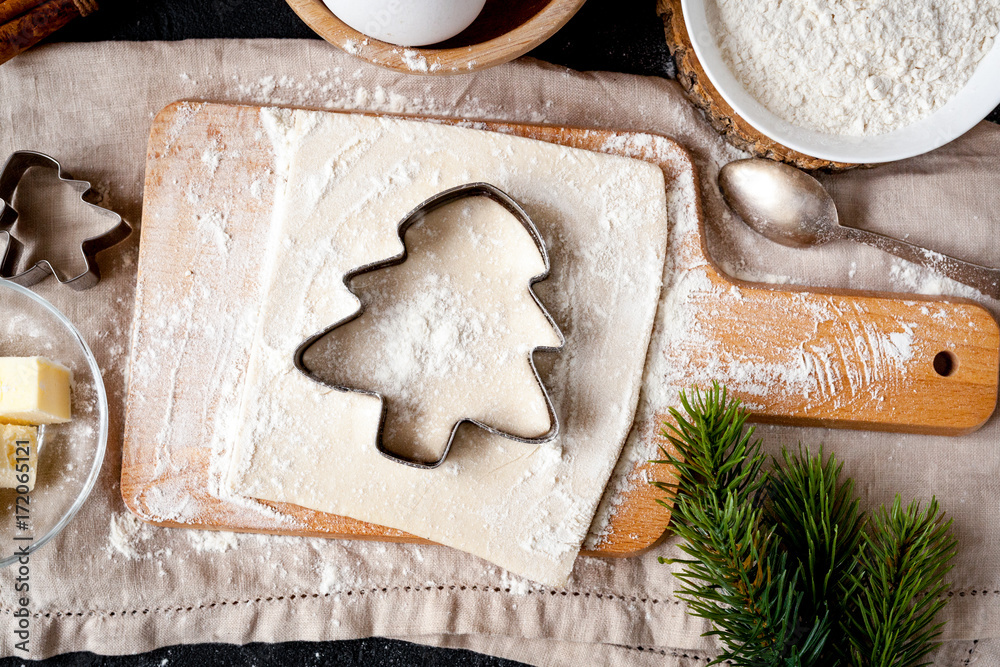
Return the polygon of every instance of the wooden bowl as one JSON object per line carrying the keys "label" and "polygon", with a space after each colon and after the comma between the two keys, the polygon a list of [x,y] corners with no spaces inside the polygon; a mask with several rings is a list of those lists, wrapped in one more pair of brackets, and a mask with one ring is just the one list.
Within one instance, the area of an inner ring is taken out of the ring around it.
{"label": "wooden bowl", "polygon": [[483,11],[471,26],[455,37],[435,45],[422,47],[403,47],[373,39],[353,29],[337,18],[321,0],[285,0],[295,13],[321,37],[350,54],[372,63],[406,73],[441,75],[464,73],[484,69],[510,61],[539,45],[561,28],[583,6],[584,0],[487,0]]}

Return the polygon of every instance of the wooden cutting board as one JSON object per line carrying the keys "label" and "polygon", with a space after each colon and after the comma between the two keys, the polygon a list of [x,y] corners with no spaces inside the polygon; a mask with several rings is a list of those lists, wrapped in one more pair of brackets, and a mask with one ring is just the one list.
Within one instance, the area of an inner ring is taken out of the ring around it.
{"label": "wooden cutting board", "polygon": [[[159,525],[311,536],[421,542],[404,532],[285,504],[221,498],[218,491],[220,452],[209,444],[221,435],[211,418],[226,395],[238,395],[239,386],[220,386],[211,368],[245,369],[249,350],[237,314],[262,298],[259,280],[276,179],[273,152],[255,106],[179,102],[165,108],[154,120],[148,150],[122,474],[122,493],[127,506],[142,519]],[[667,258],[672,270],[663,294],[676,291],[679,279],[696,274],[706,283],[689,295],[685,307],[690,321],[653,351],[676,363],[675,386],[704,385],[708,375],[725,383],[751,406],[758,421],[956,435],[976,429],[992,414],[997,396],[1000,331],[989,311],[964,300],[759,285],[729,279],[712,263],[705,250],[700,205],[695,197],[684,213],[698,223],[685,226],[676,219]],[[662,497],[647,481],[670,479],[670,468],[640,461],[615,489],[617,508],[601,538],[592,544],[592,556],[628,556],[653,546],[664,533],[670,512],[655,502]],[[668,183],[698,183],[688,154],[664,136],[486,121],[475,126],[559,144],[648,160],[662,168]],[[807,377],[815,391],[802,392],[802,381],[761,381],[779,360],[798,359],[817,377]],[[904,355],[897,354],[896,367],[879,362],[884,340],[900,334],[900,326],[908,330]],[[224,212],[224,236],[206,244],[203,227],[207,210]],[[165,329],[173,344],[160,349]],[[185,432],[178,424],[198,425]]]}

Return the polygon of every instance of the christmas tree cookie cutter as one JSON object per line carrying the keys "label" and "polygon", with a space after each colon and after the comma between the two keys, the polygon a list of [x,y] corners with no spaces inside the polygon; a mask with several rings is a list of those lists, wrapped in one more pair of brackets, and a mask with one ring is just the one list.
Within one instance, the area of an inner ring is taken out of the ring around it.
{"label": "christmas tree cookie cutter", "polygon": [[461,199],[473,197],[486,197],[499,204],[515,217],[529,234],[544,262],[544,271],[528,280],[528,292],[560,340],[558,346],[538,346],[529,351],[528,360],[548,411],[550,427],[542,436],[525,438],[500,430],[473,418],[460,418],[453,426],[446,444],[439,458],[433,461],[423,461],[401,455],[386,448],[383,442],[384,428],[388,406],[385,397],[379,392],[327,382],[311,371],[304,362],[304,356],[311,347],[330,332],[360,317],[365,311],[364,304],[354,313],[306,339],[296,350],[294,360],[295,368],[317,383],[336,390],[372,396],[380,399],[381,409],[375,444],[379,453],[395,462],[422,469],[438,468],[446,459],[456,437],[459,427],[464,423],[470,423],[490,433],[518,442],[529,444],[543,444],[554,440],[560,432],[560,423],[547,390],[536,368],[534,354],[540,351],[560,351],[566,342],[560,329],[536,295],[533,286],[547,278],[550,272],[550,262],[545,243],[531,219],[519,204],[503,191],[489,183],[475,182],[451,188],[429,198],[410,211],[398,224],[396,233],[404,250],[395,256],[356,268],[344,275],[343,282],[352,295],[351,282],[356,276],[401,264],[407,259],[407,250],[404,238],[407,230],[430,212]]}
{"label": "christmas tree cookie cutter", "polygon": [[[33,151],[23,150],[11,154],[0,173],[0,243],[4,243],[0,261],[0,277],[26,287],[32,286],[51,274],[61,283],[79,291],[91,288],[100,282],[100,271],[96,259],[97,254],[125,240],[132,232],[130,225],[114,212],[83,200],[84,194],[92,188],[90,182],[76,180],[63,170],[61,164],[49,155]],[[22,225],[34,225],[33,221],[20,216],[13,206],[14,193],[26,173],[33,168],[52,169],[59,180],[79,192],[81,204],[98,212],[109,220],[109,231],[84,239],[80,244],[80,250],[87,268],[78,275],[65,278],[53,267],[49,259],[41,258],[31,266],[21,271],[17,270],[19,259],[32,249],[30,239],[16,238],[10,230],[19,219]]]}

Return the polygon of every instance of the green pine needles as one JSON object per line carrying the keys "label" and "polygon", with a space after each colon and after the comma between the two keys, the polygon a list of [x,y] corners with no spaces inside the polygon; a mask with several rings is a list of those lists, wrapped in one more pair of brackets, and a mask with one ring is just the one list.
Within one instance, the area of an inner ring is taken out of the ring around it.
{"label": "green pine needles", "polygon": [[670,410],[677,425],[667,424],[663,433],[677,452],[662,450],[665,462],[678,468],[678,484],[655,483],[669,495],[663,504],[672,508],[675,533],[685,540],[680,547],[685,557],[669,561],[681,564],[679,594],[687,602],[690,613],[710,621],[725,650],[713,664],[727,661],[749,667],[789,666],[914,667],[933,649],[943,623],[934,623],[935,615],[946,604],[944,579],[957,545],[935,499],[923,511],[916,501],[904,510],[901,498],[867,518],[860,510],[852,479],[841,479],[842,465],[834,456],[813,455],[800,447],[797,453],[784,452],[768,472],[760,440],[752,441],[753,429],[744,427],[748,413],[717,384],[706,392],[681,393],[683,412]]}

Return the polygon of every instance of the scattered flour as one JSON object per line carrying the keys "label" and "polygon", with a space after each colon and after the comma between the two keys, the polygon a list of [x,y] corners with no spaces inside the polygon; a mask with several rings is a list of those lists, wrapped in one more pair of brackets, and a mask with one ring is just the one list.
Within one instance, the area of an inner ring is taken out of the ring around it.
{"label": "scattered flour", "polygon": [[[430,85],[424,87],[420,92],[412,91],[407,94],[388,90],[380,85],[369,86],[359,82],[356,75],[361,72],[336,66],[314,72],[303,78],[270,75],[247,81],[241,80],[238,75],[232,75],[243,102],[276,105],[294,105],[349,110],[356,109],[368,111],[476,118],[514,118],[523,122],[542,123],[550,121],[549,112],[551,104],[521,104],[515,110],[507,106],[509,100],[488,101],[472,95],[466,95],[457,100],[435,96]],[[430,63],[427,70],[433,72],[441,67],[436,63]],[[365,46],[363,41],[358,48]]]}
{"label": "scattered flour", "polygon": [[983,57],[992,49],[1000,21],[1000,0],[816,0],[805,2],[774,0],[708,0],[706,7],[711,29],[730,70],[752,95],[772,112],[794,125],[826,133],[857,136],[883,134],[915,122],[946,104],[969,80]]}
{"label": "scattered flour", "polygon": [[192,547],[199,553],[223,553],[232,549],[236,549],[239,543],[237,534],[229,531],[191,530],[184,530],[185,534]]}
{"label": "scattered flour", "polygon": [[364,585],[359,579],[354,569],[348,565],[336,565],[328,562],[322,564],[322,568],[320,572],[320,581],[318,592],[322,595],[326,595],[348,591]]}
{"label": "scattered flour", "polygon": [[505,570],[500,570],[500,587],[504,590],[512,595],[523,596],[539,588],[534,582],[517,576],[510,573]]}
{"label": "scattered flour", "polygon": [[160,567],[161,575],[163,558],[170,557],[173,553],[172,549],[159,546],[153,542],[155,527],[142,521],[130,512],[113,515],[109,522],[109,529],[108,540],[106,548],[109,554],[123,556],[130,560],[156,561]]}
{"label": "scattered flour", "polygon": [[426,73],[438,71],[441,67],[441,63],[437,62],[429,64],[426,58],[417,51],[410,49],[405,49],[402,53],[401,59],[406,67],[412,71]]}
{"label": "scattered flour", "polygon": [[215,247],[220,256],[227,254],[229,245],[231,238],[226,229],[226,219],[224,214],[217,210],[209,210],[205,214],[196,216],[196,220],[199,230],[207,242]]}
{"label": "scattered flour", "polygon": [[[271,269],[260,266],[260,249],[282,243],[281,238],[262,238],[258,244],[229,243],[229,257],[221,256],[192,269],[188,276],[167,290],[144,295],[149,307],[162,315],[141,333],[148,338],[132,366],[138,377],[153,377],[163,355],[184,357],[193,331],[214,330],[209,395],[220,397],[218,405],[194,409],[200,420],[177,419],[182,412],[179,405],[135,407],[162,417],[162,429],[155,455],[159,475],[184,470],[184,463],[175,453],[192,442],[203,442],[211,460],[206,487],[211,496],[221,498],[242,517],[240,521],[261,522],[294,530],[296,519],[251,499],[229,493],[222,481],[231,444],[226,435],[235,431],[239,420],[239,387],[257,316],[256,307],[222,297],[211,272],[238,269],[236,280],[249,279],[256,286]],[[468,117],[516,115],[525,120],[546,121],[551,102],[512,110],[482,103],[476,96],[465,97],[456,110],[453,101],[440,102],[427,95],[396,96],[379,86],[363,88],[335,68],[300,79],[267,77],[240,87],[247,97],[266,102],[315,105],[318,98],[330,101],[323,105],[353,108],[360,99],[369,110],[441,112]],[[263,127],[255,140],[270,140],[276,150],[274,189],[280,191],[293,149],[293,111],[270,108],[261,113]],[[653,157],[668,163],[687,159],[677,152],[675,144],[650,135],[616,135],[604,149],[637,157]],[[182,522],[195,522],[203,508],[192,496],[148,494],[143,500],[153,515]],[[612,482],[607,497],[620,499],[620,491],[647,480],[630,476],[637,462],[649,459],[648,438],[629,435],[630,444]],[[695,185],[687,180],[671,184],[670,219],[689,232]],[[573,548],[569,533],[579,534],[587,527],[565,525],[538,538],[530,550],[556,555]],[[595,196],[608,203],[603,232],[618,238],[617,228],[628,220],[613,205],[629,184],[613,184]],[[192,102],[178,109],[175,126],[167,133],[178,138],[204,105]],[[600,258],[603,246],[592,243],[587,251],[595,256],[552,265],[568,268],[585,261],[602,272],[609,264]],[[256,201],[256,192],[270,193],[271,184],[266,180],[255,187],[253,177],[233,196]],[[198,190],[192,207],[202,215],[225,212]],[[541,296],[558,321],[565,301],[556,293]],[[555,463],[540,458],[533,477],[544,478]],[[220,303],[221,312],[210,315],[198,303]],[[610,514],[604,513],[594,523],[597,533],[606,528]],[[567,516],[564,500],[553,499],[552,511]],[[608,281],[629,280],[627,272],[601,276]],[[233,169],[226,150],[217,169]],[[405,180],[407,173],[393,171],[385,177]],[[580,196],[588,196],[589,183],[579,182]],[[443,471],[453,477],[461,472],[456,465]],[[656,407],[647,399],[640,416]],[[730,158],[728,146],[720,141],[717,148]],[[577,506],[572,513],[592,517],[594,509],[581,513]],[[571,379],[560,375],[551,381],[564,384]],[[244,279],[243,265],[254,267]],[[591,317],[607,317],[596,308]],[[538,481],[530,478],[520,483],[533,484]],[[480,127],[470,120],[465,126]]]}
{"label": "scattered flour", "polygon": [[129,512],[113,515],[109,523],[109,543],[110,549],[130,559],[137,559],[142,557],[140,551],[141,543],[149,539],[152,533],[150,526]]}
{"label": "scattered flour", "polygon": [[208,167],[210,171],[214,174],[224,154],[218,148],[206,148],[201,155],[201,162]]}
{"label": "scattered flour", "polygon": [[366,47],[370,44],[370,39],[366,37],[361,41],[350,39],[346,39],[342,46],[344,50],[351,55],[359,55],[363,50]]}
{"label": "scattered flour", "polygon": [[890,280],[902,290],[927,295],[946,295],[955,296],[977,300],[982,300],[985,296],[973,287],[959,283],[929,268],[900,259],[896,259],[890,268]]}

